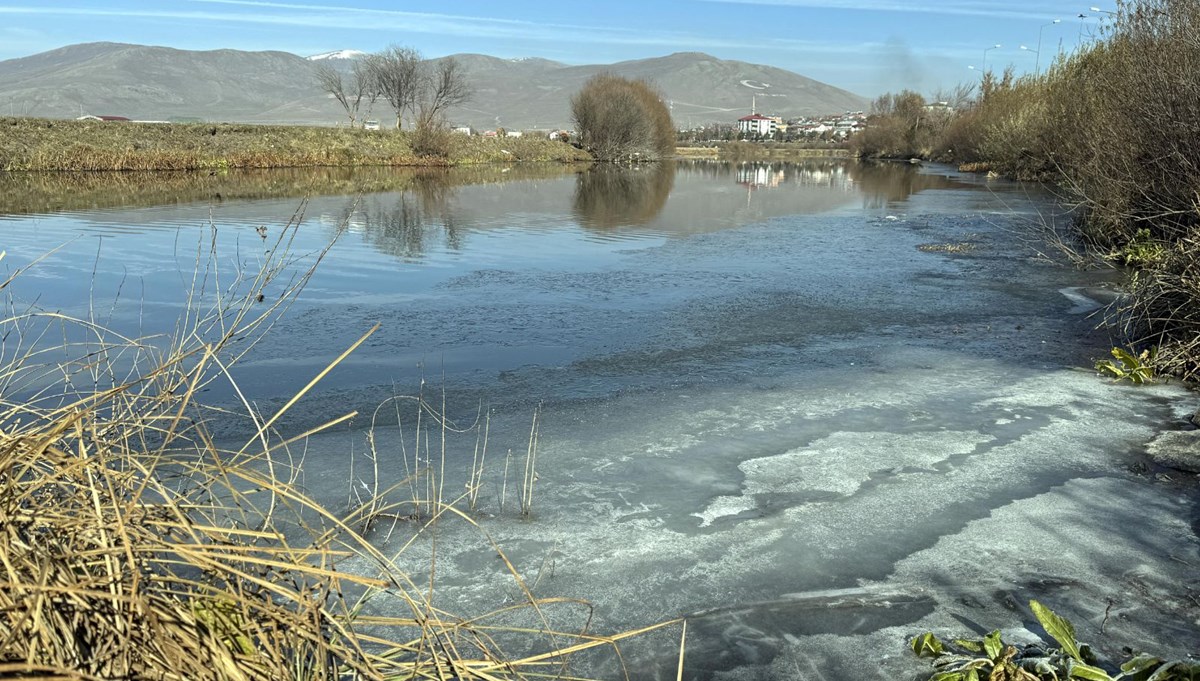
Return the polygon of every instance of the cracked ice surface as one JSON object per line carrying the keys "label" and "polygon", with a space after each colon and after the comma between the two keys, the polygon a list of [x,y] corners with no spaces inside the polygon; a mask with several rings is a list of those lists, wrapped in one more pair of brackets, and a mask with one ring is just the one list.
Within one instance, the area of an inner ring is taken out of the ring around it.
{"label": "cracked ice surface", "polygon": [[[1194,488],[1129,472],[1154,429],[1148,421],[1178,394],[1170,387],[1131,389],[1071,370],[1014,375],[995,363],[966,360],[941,350],[881,350],[891,368],[885,379],[830,384],[808,375],[790,388],[694,395],[676,404],[630,396],[617,412],[640,415],[618,429],[603,419],[559,433],[545,426],[535,511],[530,521],[491,519],[484,526],[545,596],[584,595],[595,603],[603,621],[616,628],[689,614],[689,668],[697,678],[792,678],[797,671],[820,678],[893,678],[918,671],[923,664],[902,653],[906,638],[925,629],[951,636],[1002,628],[1012,640],[1029,640],[1036,627],[1024,604],[1036,596],[1076,621],[1082,638],[1112,656],[1125,644],[1182,656],[1200,629],[1195,601],[1200,554],[1193,528]],[[484,604],[498,595],[475,579],[495,559],[479,551],[471,533],[442,529],[439,540],[445,575],[439,592],[448,602]],[[632,656],[667,677],[672,661]],[[685,443],[672,448],[673,433],[689,433]],[[573,423],[584,414],[565,412],[556,417]]]}

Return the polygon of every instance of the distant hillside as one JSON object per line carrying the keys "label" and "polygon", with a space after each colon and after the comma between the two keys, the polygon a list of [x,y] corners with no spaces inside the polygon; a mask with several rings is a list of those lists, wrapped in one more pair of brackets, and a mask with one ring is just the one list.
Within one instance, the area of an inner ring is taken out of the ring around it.
{"label": "distant hillside", "polygon": [[[358,53],[349,49],[306,58],[283,52],[251,52],[235,50],[196,51],[113,43],[90,43],[74,45],[24,58],[0,61],[0,103],[8,99],[15,114],[66,119],[86,114],[117,115],[146,120],[195,119],[221,121],[333,124],[344,120],[340,109],[314,85],[313,71],[319,63],[348,65]],[[702,53],[680,53],[663,57],[601,65],[571,66],[543,59],[504,59],[474,54],[455,55],[468,73],[476,94],[466,106],[449,112],[453,122],[482,129],[502,126],[512,129],[569,127],[569,97],[591,76],[602,71],[654,81],[671,102],[676,121],[680,126],[734,120],[749,111],[755,97],[758,111],[787,117],[864,109],[867,101],[857,95],[779,68],[718,59]],[[376,105],[377,118],[387,121],[387,105]]]}

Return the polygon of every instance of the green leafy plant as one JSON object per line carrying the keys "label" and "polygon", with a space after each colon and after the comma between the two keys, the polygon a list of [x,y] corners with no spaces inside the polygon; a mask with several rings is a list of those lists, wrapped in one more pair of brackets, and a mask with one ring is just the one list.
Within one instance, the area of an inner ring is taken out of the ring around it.
{"label": "green leafy plant", "polygon": [[1155,239],[1148,228],[1137,229],[1134,237],[1116,254],[1117,258],[1127,266],[1142,267],[1154,265],[1160,261],[1166,256],[1167,250],[1163,243]]}
{"label": "green leafy plant", "polygon": [[1029,644],[1019,647],[1005,644],[998,629],[980,639],[958,639],[945,643],[929,632],[916,636],[910,643],[911,650],[920,657],[932,657],[935,670],[928,681],[1065,681],[1073,678],[1088,681],[1200,681],[1200,663],[1181,661],[1169,661],[1147,654],[1138,654],[1123,663],[1115,677],[1099,666],[1089,647],[1077,640],[1074,628],[1070,621],[1033,599],[1029,604],[1037,620],[1059,647],[1049,648],[1040,644]]}
{"label": "green leafy plant", "polygon": [[1142,384],[1155,381],[1156,375],[1157,347],[1152,347],[1136,355],[1132,352],[1123,348],[1115,347],[1110,351],[1115,360],[1100,360],[1096,362],[1095,369],[1101,373],[1108,374],[1119,380],[1128,379],[1135,384]]}
{"label": "green leafy plant", "polygon": [[1004,645],[998,629],[979,640],[959,639],[944,643],[931,633],[926,633],[913,639],[911,646],[918,656],[933,658],[936,672],[930,677],[930,681],[980,681],[984,679],[991,681],[1038,681],[1039,677],[1028,672],[1022,667],[1020,657],[1022,651],[1015,647]]}

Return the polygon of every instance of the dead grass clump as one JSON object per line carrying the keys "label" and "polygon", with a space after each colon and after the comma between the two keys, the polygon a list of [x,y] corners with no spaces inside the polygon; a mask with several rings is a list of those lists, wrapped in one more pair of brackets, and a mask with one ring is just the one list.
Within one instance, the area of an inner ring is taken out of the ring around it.
{"label": "dead grass clump", "polygon": [[[272,415],[260,413],[243,397],[244,414],[254,433],[241,445],[218,447],[207,425],[212,419],[235,417],[197,402],[196,394],[214,381],[230,380],[229,369],[290,305],[325,252],[298,266],[288,247],[300,223],[300,213],[279,235],[260,271],[226,280],[217,275],[215,252],[198,255],[193,290],[178,330],[169,337],[128,338],[88,320],[30,310],[0,318],[0,632],[0,676],[79,679],[493,679],[566,674],[565,659],[584,649],[611,646],[638,631],[606,638],[588,633],[585,603],[535,599],[507,558],[503,560],[524,598],[477,617],[455,617],[435,605],[432,572],[414,580],[366,539],[363,519],[394,512],[395,505],[369,498],[339,517],[307,497],[296,484],[299,465],[291,449],[308,435],[348,420],[352,413],[288,439],[273,426],[320,378],[358,346],[357,342]],[[441,518],[470,518],[441,499],[426,495],[425,527]],[[573,633],[552,630],[548,610],[580,609],[582,626]],[[521,610],[533,624],[506,624]],[[519,642],[520,656],[506,652],[513,639]],[[61,345],[45,347],[46,338],[64,339]]]}
{"label": "dead grass clump", "polygon": [[959,164],[958,168],[960,172],[973,173],[987,173],[992,171],[992,167],[990,163],[984,162],[969,162],[965,163]]}
{"label": "dead grass clump", "polygon": [[955,242],[951,243],[931,243],[918,245],[917,250],[924,252],[935,252],[957,254],[961,254],[971,252],[977,248],[976,244],[968,242]]}

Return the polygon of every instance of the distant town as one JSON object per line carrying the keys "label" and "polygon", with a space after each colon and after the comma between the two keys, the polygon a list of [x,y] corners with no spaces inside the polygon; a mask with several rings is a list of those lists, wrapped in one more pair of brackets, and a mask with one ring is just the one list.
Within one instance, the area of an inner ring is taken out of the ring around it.
{"label": "distant town", "polygon": [[782,142],[803,141],[842,141],[866,126],[867,114],[861,110],[849,112],[791,119],[754,112],[730,124],[715,124],[683,132],[693,136],[685,139],[699,141],[736,140],[759,141],[773,140]]}
{"label": "distant town", "polygon": [[[840,142],[866,127],[868,115],[863,111],[850,111],[834,114],[785,119],[781,116],[769,115],[753,112],[732,122],[713,123],[678,130],[678,141],[682,143],[695,143],[729,141],[826,142]],[[565,141],[574,141],[575,133],[570,130],[529,130],[521,131],[500,129],[479,131],[467,126],[453,127],[455,132],[466,134],[477,134],[486,137],[519,137],[525,135],[544,135],[550,138]]]}
{"label": "distant town", "polygon": [[[863,111],[848,111],[844,113],[786,119],[782,117],[754,112],[731,122],[715,123],[678,130],[678,141],[689,143],[717,142],[721,141],[840,142],[866,127],[868,115]],[[466,135],[476,135],[489,138],[500,137],[517,138],[529,135],[570,142],[575,140],[575,131],[563,129],[508,130],[502,127],[496,129],[478,130],[470,126],[457,125],[450,128],[453,132]],[[83,115],[77,119],[96,121],[150,123],[185,122],[180,120],[161,121],[132,120],[127,117],[115,115]],[[370,118],[363,123],[366,130],[381,130],[379,121]],[[194,118],[186,122],[197,122]]]}

